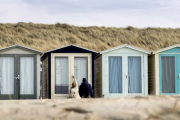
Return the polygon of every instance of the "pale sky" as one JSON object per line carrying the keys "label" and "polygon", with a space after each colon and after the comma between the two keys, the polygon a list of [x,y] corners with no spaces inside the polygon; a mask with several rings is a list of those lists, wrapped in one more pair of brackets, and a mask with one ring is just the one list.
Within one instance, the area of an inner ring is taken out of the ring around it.
{"label": "pale sky", "polygon": [[41,23],[45,24],[66,23],[71,25],[82,26],[96,26],[117,27],[125,27],[129,26],[140,27],[167,27],[180,28],[180,0],[0,0],[0,23],[9,23],[26,22]]}

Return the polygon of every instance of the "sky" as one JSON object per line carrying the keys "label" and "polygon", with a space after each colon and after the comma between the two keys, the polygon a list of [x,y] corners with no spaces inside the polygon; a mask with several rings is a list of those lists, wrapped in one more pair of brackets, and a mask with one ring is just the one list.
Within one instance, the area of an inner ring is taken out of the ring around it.
{"label": "sky", "polygon": [[95,26],[116,27],[125,27],[130,26],[142,28],[147,27],[163,27],[180,28],[180,0],[0,0],[0,23],[7,23],[28,22],[48,24],[65,23],[72,25],[81,26]]}

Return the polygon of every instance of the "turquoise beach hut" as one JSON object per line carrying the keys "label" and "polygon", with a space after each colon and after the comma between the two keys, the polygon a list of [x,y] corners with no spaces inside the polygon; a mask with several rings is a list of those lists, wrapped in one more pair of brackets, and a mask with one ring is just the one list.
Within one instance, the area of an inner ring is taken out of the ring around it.
{"label": "turquoise beach hut", "polygon": [[151,56],[150,55],[148,61],[149,71],[149,94],[162,95],[176,95],[180,94],[180,44],[178,44],[158,50],[153,52]]}

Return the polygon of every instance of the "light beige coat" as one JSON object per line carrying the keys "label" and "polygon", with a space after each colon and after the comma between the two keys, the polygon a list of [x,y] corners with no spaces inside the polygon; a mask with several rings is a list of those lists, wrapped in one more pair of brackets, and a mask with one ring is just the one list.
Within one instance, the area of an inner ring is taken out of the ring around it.
{"label": "light beige coat", "polygon": [[80,99],[81,98],[79,94],[78,84],[76,79],[75,78],[76,86],[75,88],[71,88],[71,91],[70,98],[75,99]]}

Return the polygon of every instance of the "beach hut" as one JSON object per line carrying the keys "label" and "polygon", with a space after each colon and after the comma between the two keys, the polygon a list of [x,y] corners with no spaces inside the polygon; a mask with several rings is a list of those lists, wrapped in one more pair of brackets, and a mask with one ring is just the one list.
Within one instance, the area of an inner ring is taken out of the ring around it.
{"label": "beach hut", "polygon": [[149,56],[149,64],[148,62],[149,68],[149,94],[158,95],[175,95],[180,94],[180,45],[178,44],[158,50],[153,52],[151,56]]}
{"label": "beach hut", "polygon": [[55,98],[67,98],[69,97],[70,89],[72,86],[73,79],[72,76],[75,75],[79,86],[81,83],[83,78],[86,78],[91,85],[94,90],[94,58],[97,53],[94,51],[84,48],[74,45],[69,45],[64,47],[52,50],[45,53],[44,54],[41,58],[42,62],[42,85],[43,99],[48,98],[54,99]]}
{"label": "beach hut", "polygon": [[35,99],[39,98],[40,94],[40,56],[42,52],[29,48],[19,45],[15,45],[1,49],[0,50],[0,99],[5,99],[3,100],[12,99]]}
{"label": "beach hut", "polygon": [[140,95],[148,95],[148,54],[150,54],[151,53],[142,49],[125,44],[120,46],[116,47],[100,52],[98,56],[95,59],[95,96],[98,97],[103,97],[107,98],[114,97],[133,96]]}

